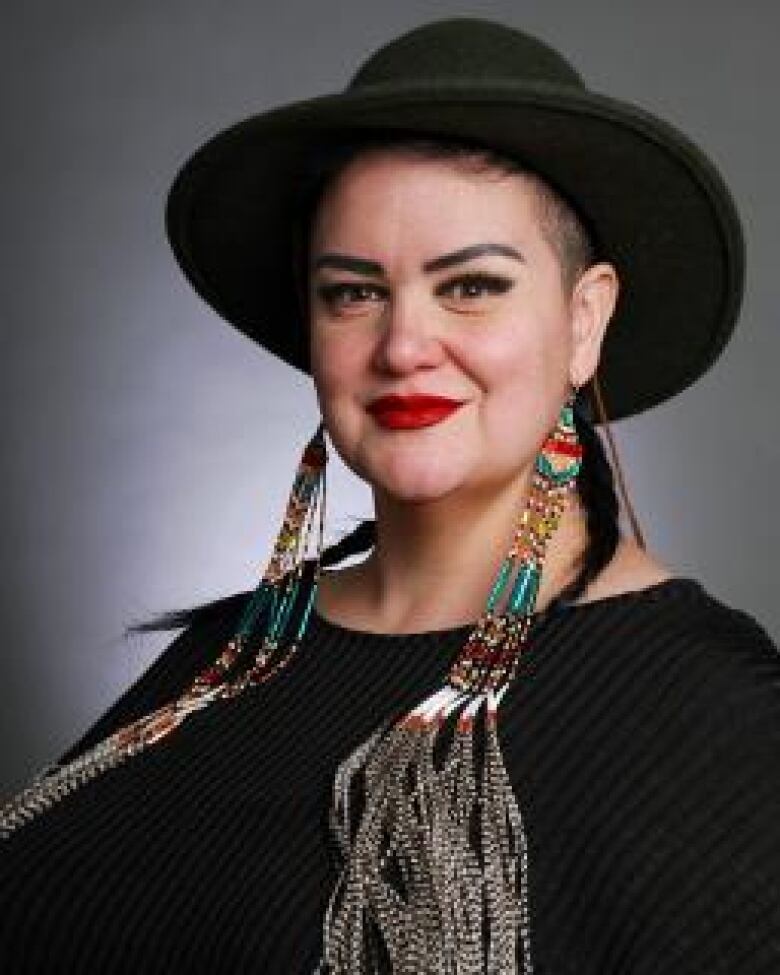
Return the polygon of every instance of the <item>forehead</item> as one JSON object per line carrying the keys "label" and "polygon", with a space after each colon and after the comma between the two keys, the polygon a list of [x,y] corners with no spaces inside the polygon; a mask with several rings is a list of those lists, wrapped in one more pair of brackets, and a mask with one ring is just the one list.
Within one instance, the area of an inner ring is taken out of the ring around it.
{"label": "forehead", "polygon": [[400,150],[372,149],[347,163],[329,183],[320,199],[312,224],[312,234],[314,242],[354,236],[382,238],[391,235],[403,235],[405,241],[481,235],[488,232],[512,239],[539,234],[539,192],[532,179],[524,174],[508,172],[472,159],[431,159]]}

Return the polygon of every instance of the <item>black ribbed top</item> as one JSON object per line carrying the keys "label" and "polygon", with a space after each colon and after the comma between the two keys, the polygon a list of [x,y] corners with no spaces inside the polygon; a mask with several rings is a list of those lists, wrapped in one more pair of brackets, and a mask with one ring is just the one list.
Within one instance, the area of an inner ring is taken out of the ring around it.
{"label": "black ribbed top", "polygon": [[[499,711],[499,734],[528,835],[531,941],[536,975],[754,975],[780,972],[780,653],[763,628],[751,616],[724,605],[692,579],[680,578],[535,618],[520,670]],[[386,717],[407,711],[440,683],[471,627],[409,635],[366,634],[335,625],[314,612],[302,646],[287,668],[270,682],[195,714],[168,738],[80,789],[0,843],[0,972],[70,973],[311,973],[320,953],[322,915],[335,878],[329,851],[327,811],[335,766]],[[249,596],[245,592],[225,600],[218,614],[181,634],[116,704],[65,757],[71,757],[120,725],[174,697],[223,646]]]}

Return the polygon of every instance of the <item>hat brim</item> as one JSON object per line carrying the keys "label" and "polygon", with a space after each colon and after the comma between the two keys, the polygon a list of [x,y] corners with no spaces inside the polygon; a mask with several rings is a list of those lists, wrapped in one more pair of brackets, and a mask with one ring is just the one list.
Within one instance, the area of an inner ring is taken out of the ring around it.
{"label": "hat brim", "polygon": [[291,229],[296,190],[312,149],[338,131],[390,129],[476,140],[515,158],[538,172],[574,204],[595,233],[601,256],[615,265],[621,285],[617,306],[604,340],[597,374],[610,420],[637,414],[676,395],[707,371],[725,346],[735,326],[744,287],[744,237],[734,202],[717,169],[698,147],[675,128],[638,107],[584,90],[580,93],[554,85],[470,84],[379,86],[300,101],[249,118],[217,134],[192,155],[176,175],[166,206],[166,229],[176,259],[197,293],[228,322],[289,364],[310,374],[308,343],[296,296],[291,256]]}

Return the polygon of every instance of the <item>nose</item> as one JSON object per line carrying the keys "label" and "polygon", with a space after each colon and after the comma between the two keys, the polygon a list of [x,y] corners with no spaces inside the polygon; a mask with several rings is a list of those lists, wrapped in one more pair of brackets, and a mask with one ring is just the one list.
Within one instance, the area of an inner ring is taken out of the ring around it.
{"label": "nose", "polygon": [[445,355],[435,320],[436,310],[422,295],[398,291],[385,303],[378,325],[378,335],[373,355],[373,364],[378,371],[387,373],[406,374],[421,368],[431,368],[441,363]]}

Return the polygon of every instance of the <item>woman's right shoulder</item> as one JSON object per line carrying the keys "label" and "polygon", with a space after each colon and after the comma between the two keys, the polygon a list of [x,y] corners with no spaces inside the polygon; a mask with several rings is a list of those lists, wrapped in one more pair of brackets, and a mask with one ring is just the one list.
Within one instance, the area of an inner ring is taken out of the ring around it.
{"label": "woman's right shoulder", "polygon": [[153,711],[181,695],[204,668],[214,661],[235,631],[241,614],[253,591],[239,591],[184,609],[167,611],[143,623],[128,627],[128,633],[145,633],[181,630],[162,650],[148,667],[57,761],[62,764],[71,760],[125,725]]}
{"label": "woman's right shoulder", "polygon": [[[200,672],[213,663],[239,628],[244,614],[260,586],[254,589],[238,591],[184,609],[168,610],[146,621],[128,626],[127,635],[182,630],[156,657],[146,670],[127,688],[119,698],[58,760],[60,764],[69,761],[120,728],[176,699],[186,691]],[[306,595],[316,567],[315,559],[307,559],[304,563],[292,616],[296,619],[306,602]],[[257,632],[261,632],[268,608],[259,612],[256,623]]]}

